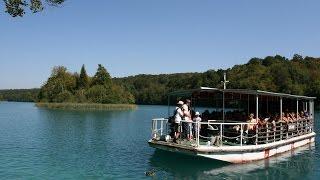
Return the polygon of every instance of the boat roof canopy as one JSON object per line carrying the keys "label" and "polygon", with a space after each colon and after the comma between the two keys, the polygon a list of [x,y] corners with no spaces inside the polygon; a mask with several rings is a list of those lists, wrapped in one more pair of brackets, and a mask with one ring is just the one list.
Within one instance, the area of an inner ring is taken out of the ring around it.
{"label": "boat roof canopy", "polygon": [[186,90],[182,90],[176,91],[169,93],[169,96],[177,96],[179,95],[190,96],[194,93],[199,92],[222,92],[235,93],[242,94],[259,95],[270,96],[281,97],[290,98],[305,99],[309,100],[316,99],[316,97],[310,97],[306,96],[296,95],[281,93],[270,92],[268,91],[257,90],[239,89],[224,89],[205,87],[199,87],[201,88]]}

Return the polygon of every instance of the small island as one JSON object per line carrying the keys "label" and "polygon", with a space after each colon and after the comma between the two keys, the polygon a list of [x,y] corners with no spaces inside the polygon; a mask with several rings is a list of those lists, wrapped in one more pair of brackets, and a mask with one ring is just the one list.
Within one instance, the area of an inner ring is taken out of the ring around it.
{"label": "small island", "polygon": [[40,89],[37,99],[36,107],[40,107],[56,109],[85,110],[119,110],[134,109],[136,108],[134,96],[129,92],[124,89],[124,87],[113,82],[111,77],[107,70],[99,63],[97,71],[93,77],[89,77],[83,64],[79,75],[77,72],[73,73],[69,72],[65,66],[57,66],[52,69],[51,75]]}

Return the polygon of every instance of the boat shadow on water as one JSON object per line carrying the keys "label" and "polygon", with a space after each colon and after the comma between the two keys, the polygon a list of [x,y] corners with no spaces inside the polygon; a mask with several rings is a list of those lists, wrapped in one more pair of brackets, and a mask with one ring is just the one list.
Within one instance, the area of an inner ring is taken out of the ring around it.
{"label": "boat shadow on water", "polygon": [[315,145],[313,142],[312,144],[303,146],[295,149],[266,159],[243,164],[232,164],[216,160],[193,156],[156,149],[150,159],[150,164],[157,172],[156,176],[165,177],[172,176],[180,178],[188,177],[199,178],[211,178],[215,177],[224,178],[247,178],[254,177],[260,179],[270,178],[271,179],[280,179],[291,178],[295,179],[302,175],[306,176],[313,170],[315,162],[312,159],[312,153],[315,149]]}

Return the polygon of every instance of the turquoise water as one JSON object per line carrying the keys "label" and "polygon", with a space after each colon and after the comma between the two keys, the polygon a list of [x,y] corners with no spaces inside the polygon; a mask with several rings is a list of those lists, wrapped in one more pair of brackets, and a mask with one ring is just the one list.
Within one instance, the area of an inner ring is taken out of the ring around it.
{"label": "turquoise water", "polygon": [[[253,179],[320,179],[320,149],[316,146],[307,146],[267,160],[241,165],[235,165],[189,156],[156,150],[148,146],[147,141],[150,135],[151,118],[165,116],[167,112],[167,106],[139,106],[137,110],[129,111],[85,112],[39,109],[31,103],[18,103],[0,102],[0,179],[143,179],[174,179]],[[153,169],[157,172],[154,177],[146,177],[144,172]],[[315,130],[319,132],[320,126],[318,122]],[[316,118],[320,119],[320,113],[316,113]],[[320,142],[319,135],[315,141]]]}

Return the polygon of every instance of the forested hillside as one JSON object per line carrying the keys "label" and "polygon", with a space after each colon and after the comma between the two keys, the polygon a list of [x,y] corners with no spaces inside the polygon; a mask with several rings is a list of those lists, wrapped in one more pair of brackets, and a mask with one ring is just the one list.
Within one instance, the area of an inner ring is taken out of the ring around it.
{"label": "forested hillside", "polygon": [[0,90],[0,100],[10,101],[27,102],[33,102],[37,100],[38,92],[39,94],[39,89],[10,89],[6,90]]}
{"label": "forested hillside", "polygon": [[201,86],[216,87],[221,87],[221,81],[223,76],[223,72],[227,72],[227,77],[230,82],[227,87],[230,88],[256,89],[293,94],[302,95],[314,96],[318,97],[317,101],[319,102],[320,96],[320,58],[304,57],[297,55],[290,59],[277,55],[275,56],[269,56],[262,59],[258,58],[252,58],[247,64],[239,65],[235,65],[234,67],[224,70],[211,70],[201,73],[162,74],[160,75],[140,75],[114,79],[117,83],[122,85],[133,94],[138,104],[165,104],[167,100],[167,93],[174,90],[183,89],[197,88]]}
{"label": "forested hillside", "polygon": [[[122,78],[111,78],[105,69],[99,66],[97,73],[94,77],[89,77],[86,73],[84,67],[79,74],[69,72],[63,67],[56,67],[53,71],[51,76],[48,80],[42,87],[38,97],[40,101],[49,102],[86,102],[109,103],[121,102],[124,103],[151,104],[167,104],[167,93],[175,90],[184,89],[197,88],[201,86],[214,87],[221,87],[221,82],[224,72],[227,72],[227,77],[230,82],[227,87],[230,88],[255,89],[309,96],[316,96],[318,105],[320,101],[320,58],[304,57],[297,55],[290,59],[277,55],[263,58],[252,58],[247,64],[237,65],[231,68],[224,70],[210,70],[200,73],[183,73],[171,74],[149,75],[144,74]],[[26,90],[0,91],[0,98],[7,100],[20,101],[28,101],[35,98],[35,94],[39,90]]]}

